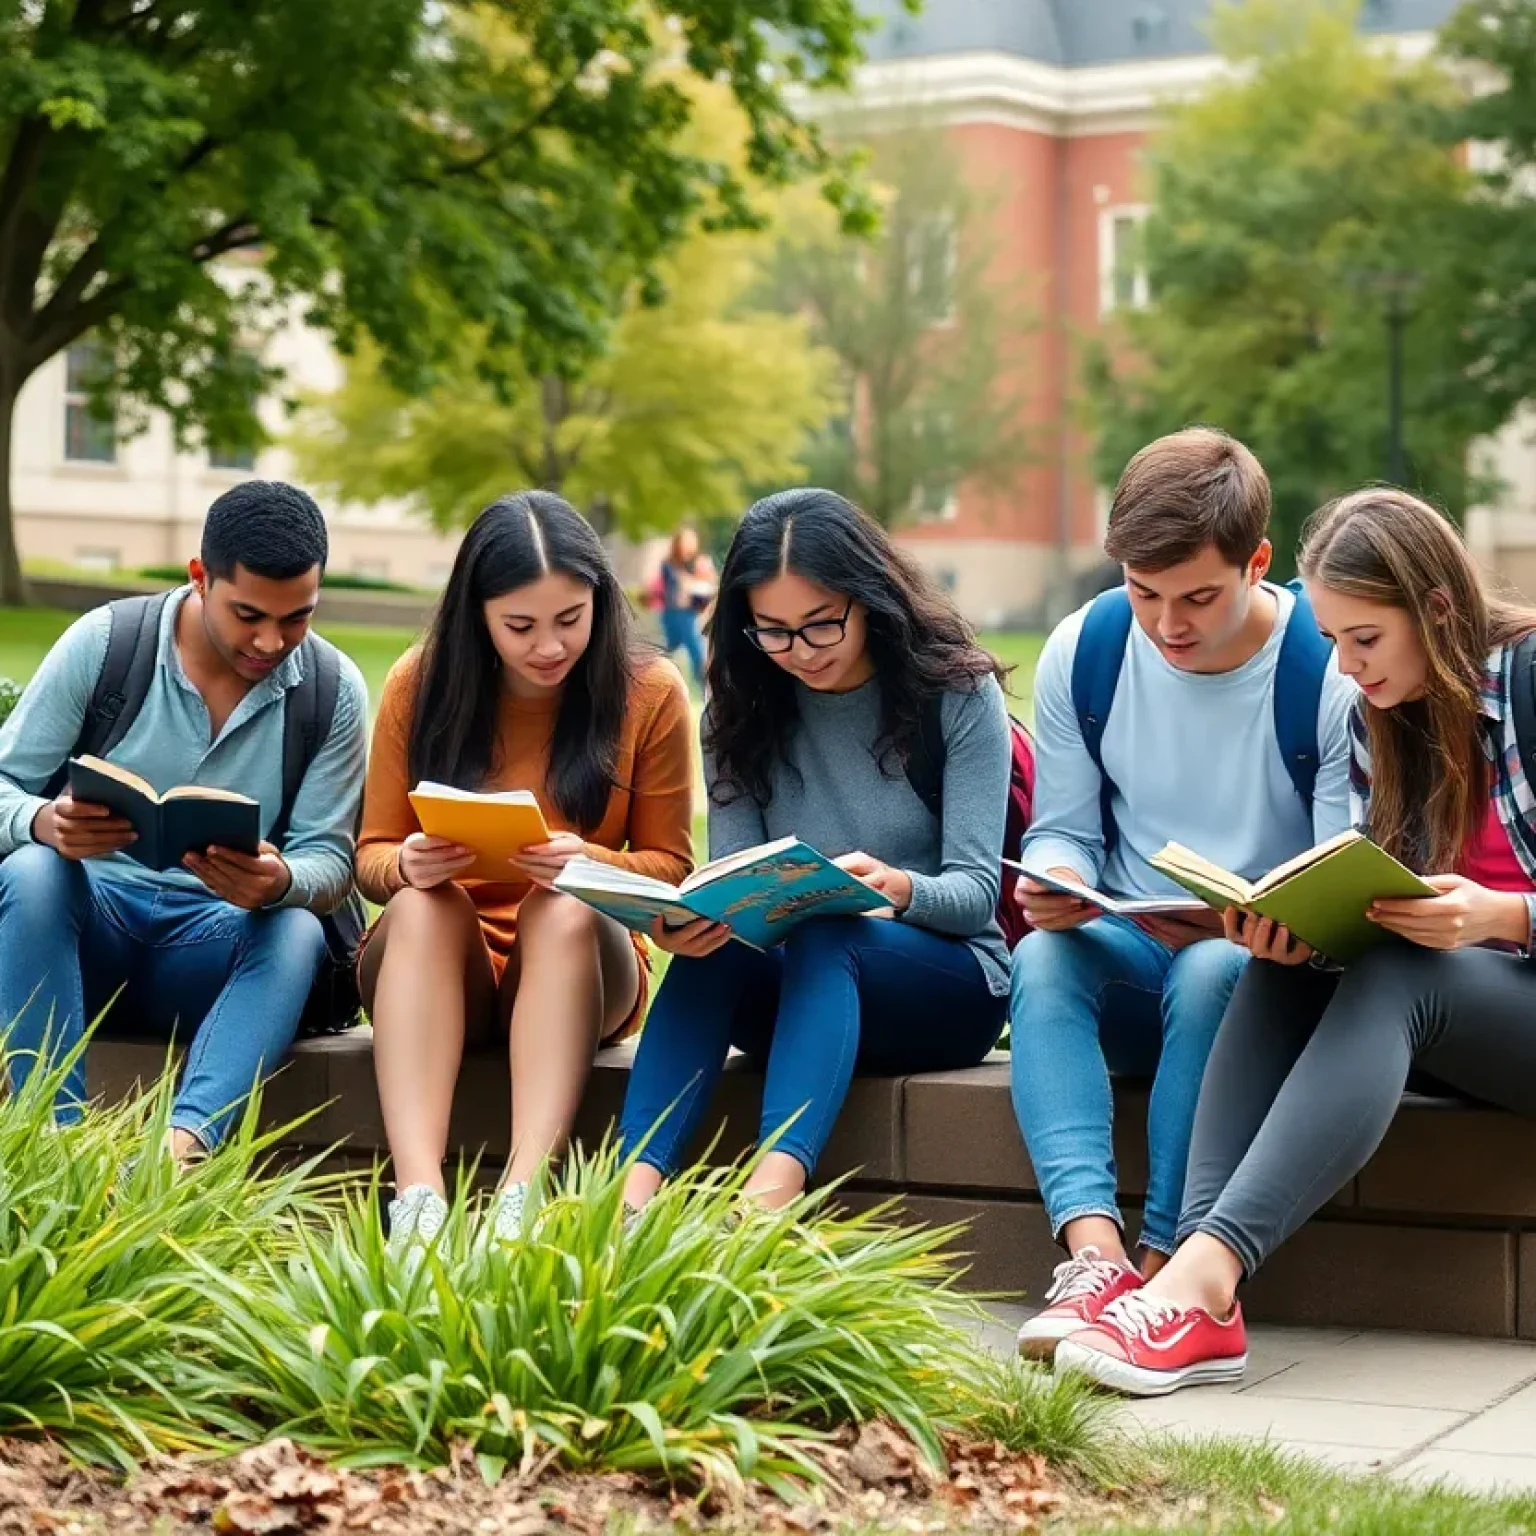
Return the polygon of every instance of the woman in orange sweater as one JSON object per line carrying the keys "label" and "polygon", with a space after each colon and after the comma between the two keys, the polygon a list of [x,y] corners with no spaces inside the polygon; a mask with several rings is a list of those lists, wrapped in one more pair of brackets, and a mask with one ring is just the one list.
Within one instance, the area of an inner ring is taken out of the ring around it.
{"label": "woman in orange sweater", "polygon": [[[386,909],[365,940],[358,964],[360,985],[373,1025],[376,1075],[398,1192],[390,1207],[391,1248],[398,1254],[435,1236],[447,1215],[442,1168],[454,1090],[465,1041],[505,1032],[511,1069],[513,1147],[491,1215],[498,1237],[520,1232],[528,1181],[543,1158],[563,1150],[596,1049],[636,1028],[644,1007],[648,965],[643,939],[551,886],[563,865],[579,853],[674,882],[691,870],[692,728],[684,681],[669,661],[642,652],[625,598],[594,531],[566,502],[549,492],[531,491],[501,498],[483,511],[465,536],[430,632],[390,671],[372,741],[357,862],[358,887]],[[504,882],[458,882],[474,853],[421,832],[407,792],[424,778],[476,791],[532,789],[553,839],[513,860]]]}

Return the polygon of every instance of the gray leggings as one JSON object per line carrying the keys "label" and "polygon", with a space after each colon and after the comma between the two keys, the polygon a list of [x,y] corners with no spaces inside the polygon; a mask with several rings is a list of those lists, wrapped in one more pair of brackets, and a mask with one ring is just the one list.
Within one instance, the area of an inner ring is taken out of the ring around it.
{"label": "gray leggings", "polygon": [[1413,1067],[1474,1098],[1536,1118],[1536,962],[1491,950],[1436,951],[1394,942],[1371,950],[1341,975],[1251,961],[1233,993],[1205,1072],[1194,1125],[1179,1237],[1208,1232],[1231,1248],[1249,1274],[1363,1167],[1385,1136]]}

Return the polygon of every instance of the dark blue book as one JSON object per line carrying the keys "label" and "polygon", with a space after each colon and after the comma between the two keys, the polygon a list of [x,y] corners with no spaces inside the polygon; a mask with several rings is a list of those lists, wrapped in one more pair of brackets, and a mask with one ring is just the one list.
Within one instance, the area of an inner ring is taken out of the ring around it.
{"label": "dark blue book", "polygon": [[260,850],[260,806],[253,798],[212,786],[179,786],[160,794],[141,776],[97,757],[85,756],[70,759],[70,794],[75,800],[106,807],[130,823],[138,837],[123,853],[157,873],[180,866],[185,855],[215,846],[253,855]]}

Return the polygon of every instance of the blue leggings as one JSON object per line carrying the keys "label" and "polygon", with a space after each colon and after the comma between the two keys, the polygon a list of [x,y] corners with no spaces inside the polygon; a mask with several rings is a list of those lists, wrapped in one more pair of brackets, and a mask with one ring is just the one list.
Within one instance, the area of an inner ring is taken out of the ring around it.
{"label": "blue leggings", "polygon": [[730,1046],[736,1045],[766,1071],[760,1132],[764,1140],[798,1115],[774,1146],[813,1170],[857,1070],[876,1075],[956,1069],[978,1064],[993,1046],[1004,1023],[1007,999],[991,994],[980,961],[963,941],[891,920],[856,916],[812,919],[797,928],[782,947],[765,954],[733,941],[704,959],[673,959],[641,1038],[621,1121],[621,1144],[629,1152],[656,1127],[640,1158],[672,1176],[713,1095]]}

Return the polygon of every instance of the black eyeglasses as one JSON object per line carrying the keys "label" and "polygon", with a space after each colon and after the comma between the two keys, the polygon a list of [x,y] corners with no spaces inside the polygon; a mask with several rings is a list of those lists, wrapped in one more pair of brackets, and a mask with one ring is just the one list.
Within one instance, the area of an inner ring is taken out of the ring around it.
{"label": "black eyeglasses", "polygon": [[841,618],[818,620],[797,628],[775,627],[745,627],[743,632],[759,649],[768,654],[784,654],[791,650],[797,638],[802,639],[809,648],[816,649],[832,648],[843,640],[853,604],[851,598]]}

